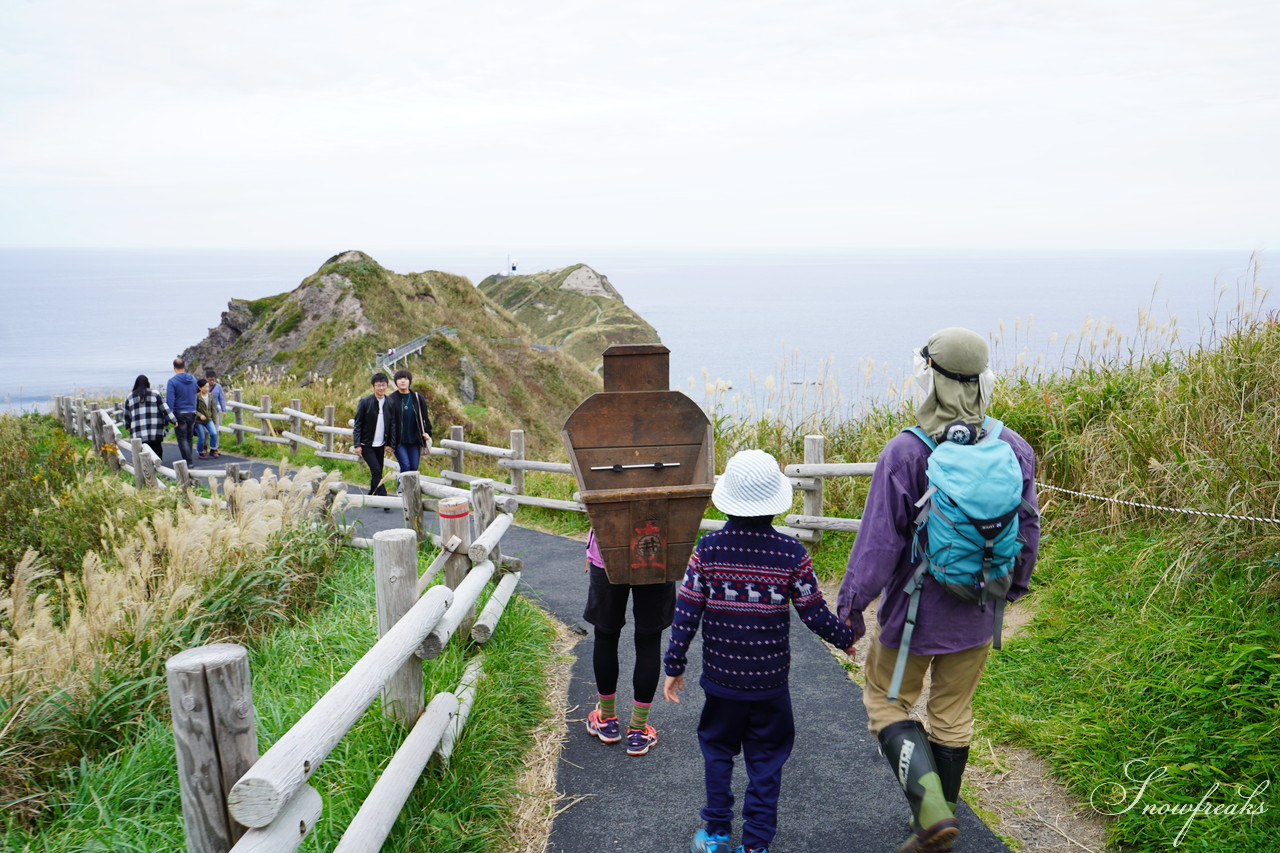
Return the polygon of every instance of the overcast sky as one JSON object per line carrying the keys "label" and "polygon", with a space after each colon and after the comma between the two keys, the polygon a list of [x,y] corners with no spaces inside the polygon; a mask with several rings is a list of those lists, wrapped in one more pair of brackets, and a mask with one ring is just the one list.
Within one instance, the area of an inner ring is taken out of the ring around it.
{"label": "overcast sky", "polygon": [[563,248],[1275,248],[1280,227],[1280,4],[1273,0],[985,0],[767,0],[525,1],[199,2],[195,0],[0,0],[0,245],[261,248],[431,247],[439,250]]}

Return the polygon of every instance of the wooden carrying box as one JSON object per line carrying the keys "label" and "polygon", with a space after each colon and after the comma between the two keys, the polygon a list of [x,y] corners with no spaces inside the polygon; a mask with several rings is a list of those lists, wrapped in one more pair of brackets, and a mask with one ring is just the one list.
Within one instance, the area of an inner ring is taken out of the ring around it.
{"label": "wooden carrying box", "polygon": [[579,489],[603,556],[606,573],[612,583],[639,585],[682,580],[714,482],[714,450],[712,425],[703,410],[688,396],[669,389],[669,349],[659,344],[612,346],[604,352],[604,391],[590,396],[567,419],[562,433]]}

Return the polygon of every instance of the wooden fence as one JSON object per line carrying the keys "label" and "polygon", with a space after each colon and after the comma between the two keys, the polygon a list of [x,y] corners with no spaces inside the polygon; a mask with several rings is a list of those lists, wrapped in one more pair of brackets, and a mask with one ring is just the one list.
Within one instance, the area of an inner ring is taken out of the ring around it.
{"label": "wooden fence", "polygon": [[[586,509],[576,493],[571,501],[525,495],[525,473],[533,470],[572,477],[570,464],[527,459],[524,430],[511,430],[508,448],[466,442],[463,426],[450,426],[450,436],[429,450],[430,456],[449,459],[439,476],[420,475],[417,480],[419,499],[406,492],[396,496],[374,496],[354,493],[340,481],[329,486],[334,493],[344,493],[335,506],[335,513],[350,505],[404,510],[407,527],[421,530],[420,509],[432,509],[432,500],[465,493],[473,482],[483,479],[464,472],[467,453],[495,458],[497,467],[509,471],[509,482],[485,480],[511,504],[585,513]],[[294,454],[302,445],[312,448],[317,458],[361,462],[360,456],[338,450],[335,437],[352,438],[353,428],[335,425],[335,406],[326,406],[322,417],[301,411],[298,399],[274,414],[271,397],[263,395],[256,406],[241,402],[242,390],[234,389],[228,402],[235,419],[233,423],[219,426],[221,432],[233,435],[238,442],[246,434],[260,441],[287,445]],[[870,477],[875,463],[826,463],[825,437],[818,435],[805,436],[804,461],[784,467],[794,489],[803,493],[801,513],[787,514],[775,529],[807,542],[820,542],[822,531],[858,531],[860,519],[824,515],[824,480],[833,477]],[[97,404],[70,397],[54,397],[56,412],[68,431],[93,440],[97,448],[93,411],[102,411]],[[208,469],[187,470],[180,461],[171,469],[160,467],[152,454],[150,460],[156,472],[186,488],[196,476],[207,480],[209,487],[229,474]],[[721,529],[723,520],[703,519],[701,530]],[[122,439],[117,425],[113,434],[100,437],[102,442]],[[352,545],[369,548],[368,540],[353,538]],[[259,420],[259,427],[244,424],[245,415]],[[386,459],[388,470],[399,471],[394,459]],[[316,433],[314,440],[303,434],[308,427]],[[120,415],[107,414],[112,426]],[[143,479],[151,473],[143,461]],[[275,425],[289,423],[276,434]],[[420,499],[421,507],[409,505]],[[121,466],[134,473],[132,465]]]}
{"label": "wooden fence", "polygon": [[[474,618],[475,604],[499,570],[494,557],[510,516],[475,515],[480,534],[472,539],[470,506],[466,497],[448,497],[439,503],[441,553],[419,578],[417,557],[419,534],[411,529],[380,531],[373,538],[379,641],[265,753],[258,757],[246,651],[237,645],[220,644],[185,651],[166,662],[188,850],[193,853],[296,850],[321,816],[321,796],[306,783],[336,746],[380,695],[382,712],[410,730],[336,846],[343,853],[380,850],[408,796],[434,754],[447,763],[464,726],[483,672],[483,654],[470,661],[457,688],[424,701],[423,661],[439,656],[454,635],[464,634],[481,646],[490,639],[519,579],[519,572],[503,573],[478,620]],[[445,583],[423,589],[442,567]]]}

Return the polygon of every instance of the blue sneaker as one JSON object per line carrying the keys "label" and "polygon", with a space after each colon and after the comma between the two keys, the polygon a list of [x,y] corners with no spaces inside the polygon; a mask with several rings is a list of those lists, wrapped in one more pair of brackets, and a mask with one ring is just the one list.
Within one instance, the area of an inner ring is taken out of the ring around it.
{"label": "blue sneaker", "polygon": [[725,834],[711,834],[705,829],[700,829],[695,835],[690,846],[690,853],[730,853],[731,838]]}
{"label": "blue sneaker", "polygon": [[586,726],[590,734],[595,736],[604,743],[609,744],[617,743],[622,739],[620,733],[620,725],[617,716],[606,719],[602,719],[599,709],[594,709],[587,715]]}
{"label": "blue sneaker", "polygon": [[627,733],[627,754],[631,756],[638,756],[646,754],[652,745],[658,743],[658,736],[653,726],[647,724],[643,730],[629,729]]}
{"label": "blue sneaker", "polygon": [[751,848],[747,848],[740,844],[739,847],[733,853],[768,853],[768,848],[759,848],[755,847]]}

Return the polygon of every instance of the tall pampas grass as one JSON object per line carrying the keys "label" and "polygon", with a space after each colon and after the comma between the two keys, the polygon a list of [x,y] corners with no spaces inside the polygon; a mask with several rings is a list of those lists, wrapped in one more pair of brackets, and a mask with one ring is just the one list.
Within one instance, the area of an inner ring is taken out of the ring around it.
{"label": "tall pampas grass", "polygon": [[[228,486],[226,500],[207,507],[191,499],[159,505],[149,518],[133,521],[120,507],[104,506],[99,547],[85,552],[78,566],[58,571],[35,550],[28,550],[13,569],[11,582],[0,587],[0,727],[6,743],[0,754],[0,797],[30,816],[44,798],[52,771],[77,753],[115,746],[131,715],[160,694],[164,659],[187,645],[231,639],[258,624],[279,619],[308,596],[338,546],[323,521],[334,475],[313,467]],[[113,478],[101,478],[121,505],[155,498]],[[121,700],[113,710],[103,705],[103,695]]]}

